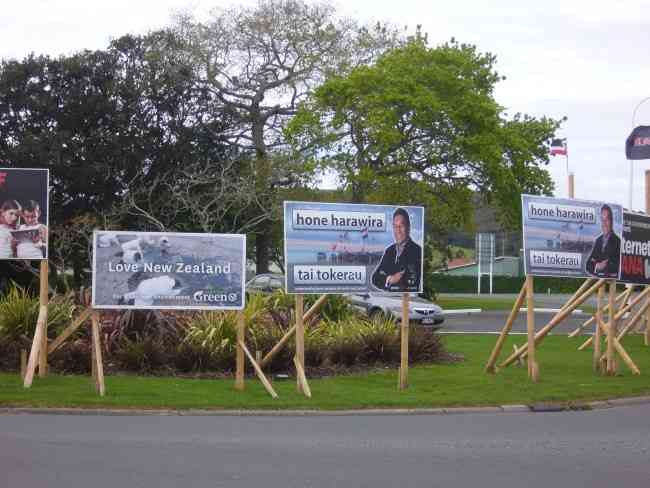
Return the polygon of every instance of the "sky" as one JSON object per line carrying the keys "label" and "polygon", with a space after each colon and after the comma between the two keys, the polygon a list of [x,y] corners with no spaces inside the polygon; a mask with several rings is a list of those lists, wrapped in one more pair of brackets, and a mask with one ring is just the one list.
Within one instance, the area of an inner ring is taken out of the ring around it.
{"label": "sky", "polygon": [[[647,61],[648,28],[650,24],[650,2],[641,0],[574,0],[535,2],[528,0],[444,0],[402,0],[398,1],[348,0],[334,3],[342,14],[364,21],[385,21],[414,30],[419,23],[428,34],[430,45],[437,45],[453,37],[460,42],[475,44],[479,50],[497,55],[497,71],[508,78],[497,86],[495,97],[508,114],[525,113],[538,117],[567,118],[557,136],[567,138],[569,171],[575,173],[575,197],[621,204],[628,209],[630,200],[630,162],[626,160],[624,150],[625,139],[635,125],[650,125],[650,88],[650,65]],[[254,0],[227,1],[209,0],[115,0],[106,3],[93,0],[22,0],[4,2],[0,14],[0,58],[22,58],[30,53],[55,55],[72,53],[84,49],[104,49],[111,39],[127,33],[143,33],[168,24],[174,11],[190,9],[200,17],[206,15],[212,8],[255,4]],[[634,161],[632,210],[645,210],[644,172],[650,169],[650,161]],[[567,197],[567,159],[556,155],[548,167],[556,186],[556,197]]]}

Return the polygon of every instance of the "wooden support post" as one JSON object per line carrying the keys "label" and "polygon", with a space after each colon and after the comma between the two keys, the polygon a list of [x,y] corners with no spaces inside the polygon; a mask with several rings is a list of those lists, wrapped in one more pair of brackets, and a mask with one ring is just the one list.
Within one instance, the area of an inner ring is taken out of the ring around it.
{"label": "wooden support post", "polygon": [[596,321],[595,337],[593,357],[593,371],[597,373],[601,371],[601,366],[600,362],[601,354],[601,330],[603,321],[602,316],[603,310],[602,303],[603,293],[603,289],[599,288],[597,296],[597,308],[595,317]]}
{"label": "wooden support post", "polygon": [[408,292],[404,292],[402,296],[402,309],[401,332],[401,358],[399,374],[399,390],[405,390],[408,386],[408,359],[409,351],[408,347],[409,339],[409,326],[410,322],[409,317],[409,304],[410,296]]}
{"label": "wooden support post", "polygon": [[[638,295],[631,301],[624,305],[623,308],[619,309],[615,312],[615,318],[618,322],[624,315],[624,314],[630,310],[645,297],[650,295],[650,288],[645,290]],[[578,347],[578,350],[583,350],[593,343],[593,337],[588,338],[582,345]],[[605,308],[609,311],[609,306]]]}
{"label": "wooden support post", "polygon": [[[629,355],[622,346],[615,336],[613,339],[613,346],[616,351],[621,357],[632,372],[633,374],[638,375],[640,374],[640,371]],[[607,333],[609,329],[603,323],[601,328],[604,333]],[[601,361],[607,361],[607,351],[601,358]],[[605,372],[606,370],[606,363],[605,365]]]}
{"label": "wooden support post", "polygon": [[43,336],[46,332],[45,325],[47,318],[47,306],[39,306],[39,315],[37,321],[35,333],[32,343],[32,345],[29,356],[27,368],[23,382],[23,386],[27,388],[31,387],[36,369],[39,361],[40,354],[40,350],[43,345]]}
{"label": "wooden support post", "polygon": [[535,384],[538,380],[539,374],[538,366],[536,362],[535,339],[535,327],[534,304],[534,279],[532,275],[528,275],[526,278],[526,291],[527,313],[527,343],[528,365],[528,376]]}
{"label": "wooden support post", "polygon": [[279,397],[270,383],[265,376],[261,368],[255,360],[243,342],[238,342],[238,343],[253,366],[256,374],[262,383],[267,392],[275,399]]}
{"label": "wooden support post", "polygon": [[95,388],[100,397],[106,395],[106,386],[104,383],[104,362],[102,358],[102,349],[101,334],[99,328],[99,313],[95,309],[90,316],[90,320],[92,329],[92,350],[93,356],[92,363],[95,367]]}
{"label": "wooden support post", "polygon": [[495,373],[495,365],[507,337],[512,328],[512,326],[522,305],[526,295],[526,284],[524,283],[510,313],[506,322],[494,347],[486,365],[484,371],[487,373]]}
{"label": "wooden support post", "polygon": [[608,340],[607,347],[607,375],[613,375],[616,373],[616,369],[614,353],[615,351],[614,341],[616,337],[616,306],[615,302],[616,284],[616,280],[609,280],[609,321],[607,333]]}
{"label": "wooden support post", "polygon": [[96,389],[101,396],[105,396],[105,388],[103,364],[101,348],[100,325],[100,321],[99,312],[94,311],[91,315],[92,331],[92,339],[94,354],[94,361],[96,369]]}
{"label": "wooden support post", "polygon": [[47,337],[47,333],[48,291],[48,264],[47,260],[41,260],[39,276],[40,280],[39,293],[39,303],[40,307],[43,311],[44,315],[43,324],[44,322],[44,331],[42,337],[41,336],[42,343],[39,349],[39,377],[44,378],[47,374],[47,346],[48,342]]}
{"label": "wooden support post", "polygon": [[27,365],[27,353],[25,349],[21,349],[20,354],[20,371],[21,379],[24,381]]}
{"label": "wooden support post", "polygon": [[299,392],[300,390],[307,398],[311,398],[311,392],[306,376],[305,372],[303,367],[294,355],[293,361],[296,368],[297,379],[300,384]]}
{"label": "wooden support post", "polygon": [[647,311],[650,306],[650,301],[645,301],[645,303],[637,310],[633,316],[629,318],[625,326],[618,332],[617,336],[617,340],[620,342],[625,335],[632,330],[635,325],[644,318]]}
{"label": "wooden support post", "polygon": [[[521,366],[520,367],[524,366],[524,360],[522,356],[519,356],[517,359],[517,366]],[[516,353],[518,349],[517,345],[515,344],[513,344],[513,351]]]}
{"label": "wooden support post", "polygon": [[245,321],[245,317],[243,311],[237,311],[237,338],[236,361],[235,390],[236,389],[240,391],[244,390],[245,354],[239,343],[245,343],[245,330],[246,326]]}
{"label": "wooden support post", "polygon": [[[567,307],[562,309],[541,329],[535,334],[535,345],[538,346],[549,332],[560,323],[576,308],[580,305],[590,296],[603,286],[606,280],[604,279],[600,279],[596,283],[580,296],[575,299],[572,304]],[[523,346],[505,360],[501,365],[503,367],[510,365],[520,356],[526,353],[527,348]]]}
{"label": "wooden support post", "polygon": [[[275,355],[284,347],[296,330],[296,324],[294,324],[284,335],[272,349],[266,355],[262,360],[259,367],[263,368],[267,366]],[[305,323],[314,315],[327,299],[327,295],[321,295],[318,299],[303,316],[303,323]]]}
{"label": "wooden support post", "polygon": [[77,318],[73,320],[72,324],[67,327],[50,343],[47,349],[48,356],[54,352],[89,318],[92,312],[92,308],[85,308],[80,314]]}
{"label": "wooden support post", "polygon": [[[644,343],[646,346],[650,346],[650,308],[649,308],[646,314],[645,319],[645,328],[644,339]],[[650,301],[650,296],[648,299],[649,303]],[[650,287],[646,287],[646,288],[650,288]]]}
{"label": "wooden support post", "polygon": [[[574,337],[577,335],[583,330],[595,322],[595,315],[594,315],[573,331],[567,336],[570,338]],[[616,298],[616,303],[618,303],[622,300],[627,301],[627,299],[632,290],[631,289],[627,289],[620,293]],[[606,304],[602,311],[603,313],[609,311],[609,304]]]}
{"label": "wooden support post", "polygon": [[97,365],[96,354],[94,344],[92,341],[92,321],[91,324],[91,377],[96,386],[97,384]]}
{"label": "wooden support post", "polygon": [[596,282],[596,278],[589,278],[585,280],[569,299],[560,309],[561,310],[571,305],[575,299],[579,297]]}
{"label": "wooden support post", "polygon": [[[299,364],[302,369],[304,375],[305,364],[304,361],[304,335],[305,331],[303,318],[304,308],[304,297],[301,293],[295,296],[295,307],[296,327],[295,350],[294,363]],[[303,383],[300,379],[300,375],[297,370],[297,388],[298,392],[304,393],[303,387]]]}

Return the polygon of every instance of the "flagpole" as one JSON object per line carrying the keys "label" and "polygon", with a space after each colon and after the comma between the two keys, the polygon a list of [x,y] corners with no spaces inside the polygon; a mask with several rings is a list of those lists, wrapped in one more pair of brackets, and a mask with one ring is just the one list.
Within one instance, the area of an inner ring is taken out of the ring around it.
{"label": "flagpole", "polygon": [[574,191],[574,175],[569,170],[569,161],[568,144],[564,138],[565,153],[566,163],[566,167],[568,182],[568,197],[572,199],[575,198]]}

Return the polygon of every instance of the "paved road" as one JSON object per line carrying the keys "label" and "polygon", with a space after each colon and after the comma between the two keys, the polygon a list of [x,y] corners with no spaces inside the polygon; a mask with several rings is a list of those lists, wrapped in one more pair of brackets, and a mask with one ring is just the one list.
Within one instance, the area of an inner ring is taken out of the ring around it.
{"label": "paved road", "polygon": [[[572,294],[551,294],[537,293],[534,295],[535,307],[541,307],[558,308],[563,305],[571,298]],[[479,298],[482,300],[490,300],[492,299],[498,301],[509,300],[513,302],[517,298],[518,294],[496,294],[490,295],[485,293],[480,295],[474,294],[461,293],[449,294],[445,293],[440,295],[442,297],[465,298]],[[584,305],[596,306],[596,297],[594,294],[584,302]]]}
{"label": "paved road", "polygon": [[52,488],[179,487],[301,487],[474,487],[635,487],[647,486],[650,482],[650,405],[584,412],[385,416],[289,417],[186,417],[164,416],[123,417],[19,415],[0,415],[0,486],[27,488],[45,486]]}
{"label": "paved road", "polygon": [[[486,312],[457,315],[448,315],[445,319],[441,332],[500,332],[506,322],[509,312],[503,311],[484,311]],[[555,334],[567,334],[572,331],[592,316],[585,314],[575,314],[568,317],[550,333]],[[526,312],[521,312],[518,316],[513,325],[512,332],[524,333],[527,329],[526,318]],[[540,329],[550,321],[555,314],[553,313],[542,313],[538,312],[535,314],[536,330]],[[593,332],[593,327],[589,327],[584,333],[589,333]]]}

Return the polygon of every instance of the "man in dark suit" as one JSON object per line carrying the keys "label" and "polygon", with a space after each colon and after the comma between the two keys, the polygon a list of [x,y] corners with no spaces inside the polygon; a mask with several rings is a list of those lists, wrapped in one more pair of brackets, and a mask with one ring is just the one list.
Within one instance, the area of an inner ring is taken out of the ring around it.
{"label": "man in dark suit", "polygon": [[601,212],[601,224],[602,234],[596,239],[590,255],[586,263],[586,271],[596,276],[613,278],[618,277],[619,272],[621,240],[613,231],[613,213],[611,209],[608,205],[603,205]]}
{"label": "man in dark suit", "polygon": [[380,262],[373,273],[372,282],[375,287],[383,291],[419,291],[420,286],[422,257],[422,248],[410,238],[410,219],[407,211],[399,207],[393,214],[393,230],[395,243],[386,248]]}

